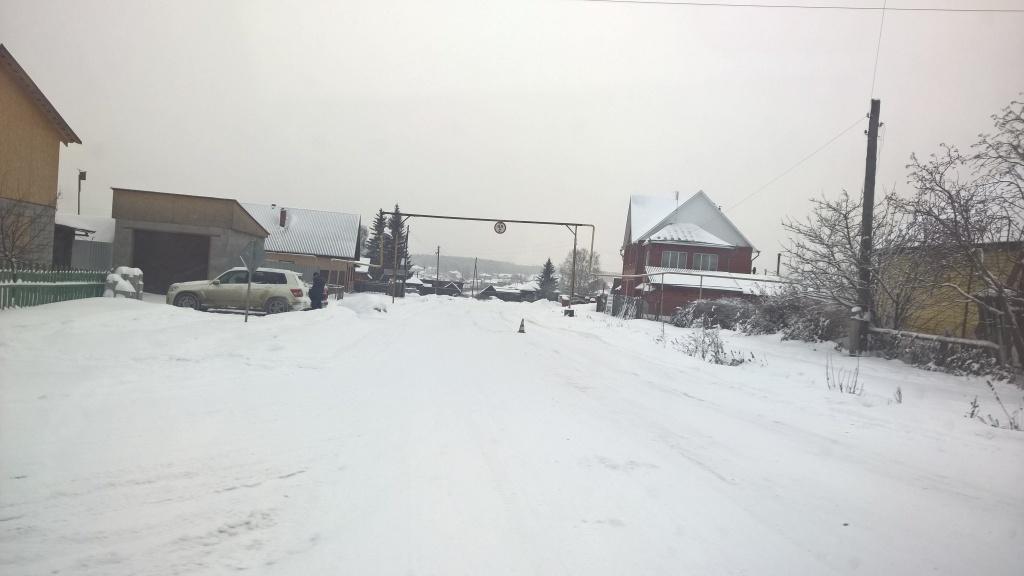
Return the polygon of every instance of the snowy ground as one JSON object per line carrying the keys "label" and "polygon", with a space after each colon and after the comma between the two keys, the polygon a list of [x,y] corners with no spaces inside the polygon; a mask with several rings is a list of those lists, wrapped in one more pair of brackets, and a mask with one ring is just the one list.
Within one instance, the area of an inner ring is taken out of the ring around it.
{"label": "snowy ground", "polygon": [[[376,312],[379,296],[357,295],[322,311],[251,319],[247,326],[238,315],[204,314],[147,301],[95,299],[0,313],[0,574],[213,575],[241,569],[262,574],[446,575],[561,574],[958,574],[1024,574],[1024,434],[995,429],[962,417],[977,394],[983,413],[1001,414],[983,381],[924,372],[875,358],[861,361],[862,397],[827,391],[823,372],[829,347],[729,334],[728,346],[753,353],[757,361],[737,367],[709,366],[655,341],[661,327],[646,321],[623,322],[587,311],[570,320],[549,304],[519,304],[416,297]],[[1002,385],[1003,400],[1019,407],[1022,391]],[[851,367],[854,360],[833,354],[837,366]],[[668,327],[669,340],[688,331]],[[890,401],[898,385],[905,403]],[[515,333],[522,317],[528,333]]]}

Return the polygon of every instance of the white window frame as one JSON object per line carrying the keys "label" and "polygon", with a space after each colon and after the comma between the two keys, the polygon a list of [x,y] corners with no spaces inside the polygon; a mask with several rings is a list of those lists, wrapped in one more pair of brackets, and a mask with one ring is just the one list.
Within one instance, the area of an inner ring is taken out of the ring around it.
{"label": "white window frame", "polygon": [[[661,252],[661,268],[678,269],[685,269],[687,262],[687,253],[682,251],[671,251],[667,250]],[[675,266],[672,265],[673,255],[675,260]],[[668,261],[666,264],[666,255]]]}
{"label": "white window frame", "polygon": [[717,254],[695,253],[693,261],[694,269],[709,271],[718,271],[719,258]]}

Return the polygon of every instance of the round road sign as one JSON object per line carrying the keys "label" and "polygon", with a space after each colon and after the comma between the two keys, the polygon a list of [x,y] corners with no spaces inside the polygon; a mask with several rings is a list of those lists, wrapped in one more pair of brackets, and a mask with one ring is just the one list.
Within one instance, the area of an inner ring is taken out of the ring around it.
{"label": "round road sign", "polygon": [[494,229],[497,234],[502,234],[506,231],[507,227],[506,223],[502,221],[497,221],[494,225]]}

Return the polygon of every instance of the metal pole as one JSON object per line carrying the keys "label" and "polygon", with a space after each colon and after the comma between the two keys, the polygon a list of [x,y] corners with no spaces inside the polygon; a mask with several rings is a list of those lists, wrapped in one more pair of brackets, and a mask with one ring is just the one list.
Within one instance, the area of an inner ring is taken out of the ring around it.
{"label": "metal pole", "polygon": [[439,291],[439,280],[440,266],[439,262],[440,254],[440,245],[437,248],[436,274],[435,281],[435,295],[438,295]]}
{"label": "metal pole", "polygon": [[473,297],[475,298],[476,289],[477,285],[477,275],[478,267],[477,269],[478,260],[475,256],[474,261],[474,266],[473,279],[472,288],[471,292]]}
{"label": "metal pole", "polygon": [[572,232],[574,237],[574,242],[572,256],[572,267],[571,276],[570,295],[569,308],[572,308],[575,291],[576,265],[577,247],[577,228],[574,227]]}
{"label": "metal pole", "polygon": [[665,288],[665,274],[663,271],[661,274],[660,298],[659,305],[659,316],[661,321],[662,327],[662,335],[663,347],[665,343],[665,322],[663,312],[663,303]]}
{"label": "metal pole", "polygon": [[244,323],[247,323],[250,309],[250,301],[252,278],[253,272],[255,268],[255,250],[256,246],[255,242],[251,242],[252,249],[251,254],[251,259],[249,263],[246,263],[242,258],[243,264],[246,264],[247,272],[247,284],[245,308],[244,319]]}
{"label": "metal pole", "polygon": [[[392,283],[392,303],[396,302],[395,301],[398,285],[398,264],[399,242],[399,238],[397,238],[393,241],[394,247],[393,268]],[[401,229],[399,229],[399,237],[401,236]]]}

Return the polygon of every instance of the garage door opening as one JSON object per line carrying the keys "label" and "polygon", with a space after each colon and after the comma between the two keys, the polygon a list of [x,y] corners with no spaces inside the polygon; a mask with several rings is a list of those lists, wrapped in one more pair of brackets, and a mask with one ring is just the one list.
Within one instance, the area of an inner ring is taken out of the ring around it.
{"label": "garage door opening", "polygon": [[207,279],[210,250],[210,240],[209,236],[139,230],[135,229],[133,236],[133,267],[140,268],[144,273],[146,291],[165,295],[169,286],[173,283],[186,281]]}

